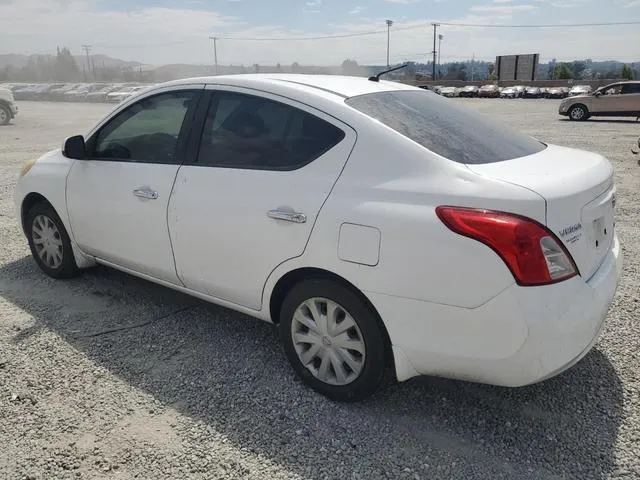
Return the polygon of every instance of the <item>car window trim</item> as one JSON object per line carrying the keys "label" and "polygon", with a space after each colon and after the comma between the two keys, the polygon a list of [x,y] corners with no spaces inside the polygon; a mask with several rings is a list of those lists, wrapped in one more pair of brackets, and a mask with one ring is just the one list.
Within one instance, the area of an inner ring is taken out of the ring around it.
{"label": "car window trim", "polygon": [[94,154],[95,144],[102,130],[122,114],[140,102],[152,98],[170,93],[192,92],[194,96],[192,104],[188,108],[182,123],[177,139],[175,161],[170,163],[162,162],[145,161],[120,158],[91,156],[88,154],[86,160],[104,162],[132,163],[156,165],[180,165],[184,164],[187,148],[187,141],[195,116],[196,111],[200,105],[204,91],[204,86],[197,87],[188,85],[181,88],[174,88],[166,90],[153,91],[143,97],[137,98],[136,101],[120,109],[103,122],[89,137],[86,141],[86,151]]}
{"label": "car window trim", "polygon": [[[203,96],[201,103],[207,105],[197,112],[196,122],[192,125],[192,132],[189,138],[188,154],[183,164],[185,166],[192,166],[204,168],[211,168],[245,170],[274,171],[296,171],[312,163],[345,141],[349,137],[346,128],[340,121],[331,115],[308,105],[278,94],[255,89],[246,89],[236,86],[232,89],[218,88],[225,86],[211,84],[205,91],[210,97]],[[218,98],[224,93],[251,96],[276,103],[280,103],[285,106],[299,110],[306,114],[314,116],[320,120],[326,122],[339,129],[342,133],[342,139],[303,164],[292,167],[268,167],[257,165],[250,165],[236,166],[224,164],[210,164],[204,165],[198,162],[204,129],[210,108],[217,107]],[[324,114],[333,121],[328,120],[299,106],[303,105],[308,108]],[[262,95],[262,93],[282,98],[284,100],[278,100]],[[195,139],[191,136],[197,134]]]}

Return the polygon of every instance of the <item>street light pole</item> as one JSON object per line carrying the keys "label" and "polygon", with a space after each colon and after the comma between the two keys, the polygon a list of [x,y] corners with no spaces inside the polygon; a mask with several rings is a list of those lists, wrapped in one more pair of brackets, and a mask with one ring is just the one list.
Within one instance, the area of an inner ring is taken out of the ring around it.
{"label": "street light pole", "polygon": [[218,38],[214,36],[210,36],[209,39],[213,40],[214,48],[214,59],[215,71],[215,75],[218,75],[218,67],[217,48],[217,40]]}
{"label": "street light pole", "polygon": [[387,27],[387,69],[389,68],[390,64],[390,28],[393,24],[393,20],[386,20]]}

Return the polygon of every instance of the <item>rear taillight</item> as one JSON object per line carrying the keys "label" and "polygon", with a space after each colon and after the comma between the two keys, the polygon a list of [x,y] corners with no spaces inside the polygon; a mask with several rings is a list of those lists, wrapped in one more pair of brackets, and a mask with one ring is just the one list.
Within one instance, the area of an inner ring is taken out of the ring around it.
{"label": "rear taillight", "polygon": [[437,215],[448,228],[459,234],[476,240],[490,247],[500,256],[512,273],[517,283],[523,286],[532,286],[549,284],[568,279],[578,274],[578,270],[570,254],[555,235],[545,227],[532,219],[509,213],[489,210],[460,207],[442,206],[436,208]]}

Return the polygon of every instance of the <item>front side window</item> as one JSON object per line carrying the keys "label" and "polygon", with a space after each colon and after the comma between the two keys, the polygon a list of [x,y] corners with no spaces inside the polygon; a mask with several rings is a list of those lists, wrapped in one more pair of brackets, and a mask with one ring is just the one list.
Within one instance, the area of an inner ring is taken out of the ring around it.
{"label": "front side window", "polygon": [[336,145],[344,138],[344,132],[335,126],[311,114],[282,103],[255,96],[230,92],[220,92],[213,98],[204,127],[197,161],[198,165],[222,167],[273,170],[291,170],[299,168],[311,162]]}
{"label": "front side window", "polygon": [[505,125],[430,92],[429,91],[394,91],[366,94],[349,98],[345,102],[352,107],[384,124],[431,151],[455,162],[467,164],[482,164],[502,161],[534,154],[545,149],[546,145]]}
{"label": "front side window", "polygon": [[100,130],[96,138],[92,154],[93,158],[146,163],[178,163],[176,152],[179,135],[191,102],[195,97],[195,91],[180,91],[161,94],[143,99],[121,112]]}
{"label": "front side window", "polygon": [[614,85],[603,89],[602,93],[606,95],[618,95],[621,93],[622,87],[621,85]]}

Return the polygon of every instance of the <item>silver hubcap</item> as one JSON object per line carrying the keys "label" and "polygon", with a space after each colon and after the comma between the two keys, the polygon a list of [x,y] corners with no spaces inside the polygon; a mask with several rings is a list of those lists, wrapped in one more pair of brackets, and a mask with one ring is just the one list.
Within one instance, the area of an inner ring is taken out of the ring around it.
{"label": "silver hubcap", "polygon": [[574,108],[571,113],[572,118],[576,120],[579,120],[583,118],[584,114],[584,112],[582,108]]}
{"label": "silver hubcap", "polygon": [[63,259],[63,245],[60,233],[54,222],[48,217],[44,215],[39,215],[34,218],[32,226],[32,239],[37,253],[41,260],[48,266],[53,269],[57,269],[61,266]]}
{"label": "silver hubcap", "polygon": [[362,334],[356,323],[349,313],[337,303],[325,298],[312,298],[307,300],[296,309],[291,326],[291,333],[294,346],[301,362],[316,378],[328,384],[335,385],[346,385],[357,379],[364,367],[366,351]]}
{"label": "silver hubcap", "polygon": [[0,108],[0,122],[4,122],[6,121],[8,117],[7,113],[4,109]]}

